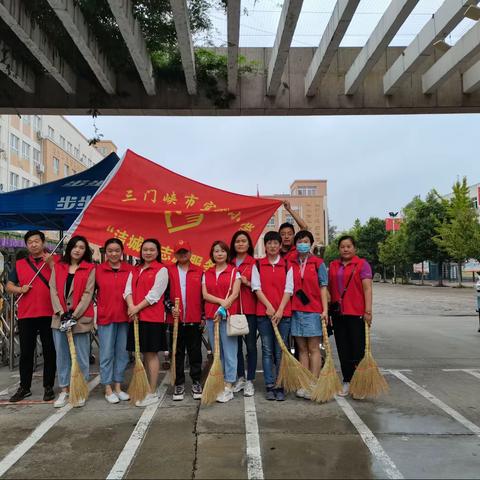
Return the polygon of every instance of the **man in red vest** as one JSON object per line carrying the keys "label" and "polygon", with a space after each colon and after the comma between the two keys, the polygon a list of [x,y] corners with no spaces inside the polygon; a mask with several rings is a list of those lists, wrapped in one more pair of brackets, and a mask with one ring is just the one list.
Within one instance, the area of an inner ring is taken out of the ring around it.
{"label": "man in red vest", "polygon": [[[50,297],[49,282],[54,259],[45,251],[45,236],[42,231],[27,231],[24,237],[25,243],[29,254],[28,257],[17,261],[15,267],[10,273],[6,288],[8,293],[22,295],[18,303],[18,327],[20,343],[20,385],[16,393],[10,398],[10,402],[18,402],[31,395],[31,387],[35,350],[38,333],[41,339],[44,362],[43,375],[44,401],[54,400],[55,395],[53,390],[56,368],[56,357],[51,328],[53,310]],[[30,283],[40,268],[41,271],[30,285]]]}
{"label": "man in red vest", "polygon": [[[282,240],[280,252],[280,255],[288,260],[291,255],[296,255],[296,249],[294,243],[295,229],[293,224],[289,222],[285,222],[279,226],[279,233]],[[305,222],[295,210],[293,210],[288,200],[283,200],[283,206],[299,226],[301,230],[308,230],[308,226]]]}
{"label": "man in red vest", "polygon": [[[179,308],[179,323],[176,354],[176,377],[173,398],[174,402],[184,400],[185,382],[184,364],[186,350],[188,354],[192,383],[191,392],[194,399],[199,400],[202,396],[202,387],[200,383],[202,367],[202,315],[203,311],[202,280],[203,270],[190,262],[191,254],[191,247],[187,241],[179,240],[174,247],[176,263],[168,266],[169,274],[169,296],[172,303],[177,297],[180,303]],[[167,316],[167,322],[173,324],[173,317],[171,311]]]}

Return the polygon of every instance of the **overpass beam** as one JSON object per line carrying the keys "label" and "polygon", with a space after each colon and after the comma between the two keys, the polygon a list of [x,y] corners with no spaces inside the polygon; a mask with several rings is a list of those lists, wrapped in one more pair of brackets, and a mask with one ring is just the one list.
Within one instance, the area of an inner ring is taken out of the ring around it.
{"label": "overpass beam", "polygon": [[463,89],[463,93],[468,94],[472,93],[480,88],[480,62],[477,62],[463,74],[462,85]]}
{"label": "overpass beam", "polygon": [[341,42],[349,26],[360,0],[337,0],[337,1],[327,26],[322,36],[321,40],[306,74],[305,81],[305,96],[311,96],[315,95],[320,85],[322,80],[328,69],[334,56],[337,52]]}
{"label": "overpass beam", "polygon": [[385,50],[400,28],[417,4],[419,0],[392,0],[376,27],[345,76],[345,95],[353,95],[358,89],[367,75],[378,61]]}
{"label": "overpass beam", "polygon": [[140,25],[133,15],[132,4],[130,0],[108,0],[108,3],[135,65],[145,89],[148,95],[156,95],[156,90],[155,81],[152,64],[143,35],[141,31]]}
{"label": "overpass beam", "polygon": [[422,75],[422,89],[424,94],[431,94],[457,70],[461,64],[465,64],[480,52],[480,22],[478,22],[460,38],[460,40],[453,46],[435,63]]}
{"label": "overpass beam", "polygon": [[227,8],[227,24],[228,28],[227,39],[228,47],[227,51],[228,85],[228,91],[233,94],[236,94],[238,81],[238,56],[239,44],[240,22],[241,0],[229,0]]}
{"label": "overpass beam", "polygon": [[93,33],[89,29],[80,8],[75,0],[47,0],[49,4],[64,26],[66,30],[88,64],[104,90],[111,95],[115,94],[116,78],[114,73],[109,64],[106,56],[102,53]]}
{"label": "overpass beam", "polygon": [[177,36],[187,88],[188,93],[191,95],[197,95],[197,84],[195,62],[193,44],[190,27],[189,16],[186,0],[170,0]]}
{"label": "overpass beam", "polygon": [[0,0],[0,16],[3,20],[19,39],[39,62],[48,74],[54,78],[68,94],[75,94],[76,75],[65,60],[60,55],[58,50],[50,41],[47,36],[29,16],[22,0]]}
{"label": "overpass beam", "polygon": [[281,14],[274,45],[268,68],[267,85],[267,96],[275,96],[280,86],[281,80],[288,57],[291,44],[302,6],[304,0],[284,0]]}
{"label": "overpass beam", "polygon": [[478,3],[478,0],[445,0],[438,10],[426,24],[415,38],[400,56],[396,60],[386,73],[383,80],[384,86],[384,94],[389,95],[394,93],[405,79],[418,68],[421,63],[433,52],[433,45],[436,41],[441,40],[447,36],[463,19],[465,13],[470,6]]}
{"label": "overpass beam", "polygon": [[0,41],[0,71],[2,72],[19,87],[26,92],[31,94],[35,93],[35,75],[28,65],[15,57],[12,53],[12,49],[1,40]]}

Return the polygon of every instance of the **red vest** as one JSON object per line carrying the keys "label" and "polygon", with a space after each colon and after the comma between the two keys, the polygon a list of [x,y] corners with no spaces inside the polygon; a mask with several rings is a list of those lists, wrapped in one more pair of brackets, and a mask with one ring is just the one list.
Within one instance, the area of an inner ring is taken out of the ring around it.
{"label": "red vest", "polygon": [[[50,295],[50,290],[38,276],[33,282],[32,287],[27,293],[23,295],[18,304],[18,319],[28,318],[49,317],[53,316],[53,310]],[[34,276],[36,274],[25,258],[17,261],[15,266],[20,286],[28,285]],[[41,274],[49,281],[51,276],[51,268],[47,265],[41,270]],[[29,257],[35,268],[40,269],[44,263],[43,261],[36,263],[31,254]]]}
{"label": "red vest", "polygon": [[[275,265],[270,264],[267,256],[258,261],[257,268],[259,269],[261,289],[264,294],[270,302],[275,310],[277,310],[281,303],[285,291],[286,277],[288,269],[286,260],[284,258],[280,258],[279,262]],[[257,301],[257,316],[266,316],[266,308],[261,301]],[[291,300],[289,300],[285,307],[283,317],[291,317]]]}
{"label": "red vest", "polygon": [[[242,284],[241,287],[241,305],[244,314],[249,315],[256,315],[257,301],[255,293],[252,292],[251,287],[248,287]],[[249,282],[251,282],[252,270],[253,266],[255,263],[255,259],[249,255],[247,255],[241,264],[237,268],[240,275],[246,277]],[[235,266],[235,259],[232,263],[233,266]],[[239,298],[239,310],[240,308],[240,296]]]}
{"label": "red vest", "polygon": [[[132,273],[132,295],[134,304],[136,305],[142,302],[154,284],[156,275],[165,266],[158,262],[154,261],[140,274],[144,266],[142,264],[135,267]],[[139,314],[139,319],[146,322],[165,323],[164,295],[162,293],[162,296],[158,302],[143,309]]]}
{"label": "red vest", "polygon": [[355,256],[350,263],[345,266],[343,276],[343,286],[340,292],[338,288],[338,273],[341,263],[339,259],[332,261],[329,267],[329,289],[332,302],[338,302],[349,279],[355,266],[356,268],[351,281],[341,303],[341,311],[343,315],[363,316],[365,311],[365,304],[363,286],[360,274],[365,260]]}
{"label": "red vest", "polygon": [[289,250],[288,252],[284,252],[281,250],[280,249],[280,254],[282,258],[289,261],[290,260],[297,256],[297,252],[296,247],[295,245],[292,245]]}
{"label": "red vest", "polygon": [[[216,267],[214,266],[209,269],[205,272],[205,284],[207,291],[209,294],[222,299],[226,298],[230,285],[234,285],[237,269],[231,265],[227,265],[227,269],[220,273],[217,280],[216,273]],[[213,319],[217,310],[220,305],[213,303],[205,302],[205,315],[207,319]],[[238,313],[238,301],[235,301],[229,310],[230,315]]]}
{"label": "red vest", "polygon": [[[292,310],[295,311],[323,313],[323,307],[321,297],[321,288],[319,284],[318,274],[318,270],[323,262],[323,260],[315,256],[311,255],[308,258],[305,267],[303,280],[301,276],[301,270],[298,255],[291,256],[290,264],[293,270],[294,283],[294,294],[292,298]],[[304,305],[295,293],[301,289],[302,289],[310,300],[310,304]]]}
{"label": "red vest", "polygon": [[[202,286],[202,278],[203,270],[199,267],[190,263],[187,271],[186,280],[186,306],[183,305],[182,298],[179,272],[176,264],[172,264],[167,267],[169,272],[170,300],[174,303],[177,297],[180,302],[180,312],[179,321],[187,323],[201,323],[203,307]],[[173,323],[173,316],[169,311],[167,314],[167,323]]]}
{"label": "red vest", "polygon": [[[73,305],[67,307],[66,298],[69,294],[64,292],[69,268],[69,264],[62,262],[55,264],[55,277],[58,296],[64,312],[71,310],[75,310],[86,288],[88,278],[91,272],[95,268],[94,264],[82,261],[75,272],[74,279],[72,284],[73,288]],[[82,316],[89,317],[94,317],[93,301],[92,300]]]}
{"label": "red vest", "polygon": [[112,323],[128,322],[127,303],[122,299],[129,273],[133,270],[132,266],[125,262],[122,262],[118,271],[113,270],[107,261],[96,267],[97,306],[97,325],[108,325]]}

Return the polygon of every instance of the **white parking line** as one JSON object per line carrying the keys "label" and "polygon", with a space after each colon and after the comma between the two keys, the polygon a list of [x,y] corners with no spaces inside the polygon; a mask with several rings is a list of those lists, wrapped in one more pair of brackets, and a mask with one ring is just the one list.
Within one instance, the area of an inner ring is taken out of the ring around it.
{"label": "white parking line", "polygon": [[257,418],[254,397],[244,397],[245,426],[246,428],[246,444],[247,466],[247,474],[249,480],[263,480],[264,478],[261,453]]}
{"label": "white parking line", "polygon": [[469,420],[462,415],[456,410],[446,404],[427,390],[410,379],[397,370],[389,370],[392,374],[411,388],[425,398],[442,410],[466,428],[476,435],[480,437],[480,427]]}
{"label": "white parking line", "polygon": [[[73,407],[69,404],[64,407],[60,408],[57,412],[51,415],[44,420],[24,441],[19,444],[8,454],[0,461],[0,478],[40,440],[45,434],[69,412]],[[89,391],[93,390],[100,382],[100,376],[97,376],[88,383],[88,387]]]}
{"label": "white parking line", "polygon": [[443,371],[448,372],[457,372],[459,371],[464,372],[478,379],[480,379],[480,375],[479,368],[475,368],[477,369],[443,369]]}
{"label": "white parking line", "polygon": [[385,472],[386,478],[391,479],[403,479],[404,477],[395,464],[383,448],[373,433],[361,419],[349,403],[343,397],[336,396],[335,398],[338,404],[360,435],[363,441],[377,461],[381,464]]}
{"label": "white parking line", "polygon": [[106,478],[109,480],[116,480],[123,479],[129,469],[131,464],[134,459],[139,448],[143,442],[149,426],[157,410],[163,402],[168,388],[170,375],[168,371],[162,381],[158,389],[159,401],[146,407],[136,425],[129,439],[126,443],[123,449],[114,465]]}

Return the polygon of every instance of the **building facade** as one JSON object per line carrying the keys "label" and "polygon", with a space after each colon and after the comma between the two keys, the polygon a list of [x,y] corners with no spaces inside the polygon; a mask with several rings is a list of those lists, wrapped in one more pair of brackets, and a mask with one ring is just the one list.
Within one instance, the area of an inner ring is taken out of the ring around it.
{"label": "building facade", "polygon": [[[285,201],[289,201],[292,209],[304,220],[315,239],[315,246],[320,247],[325,247],[328,243],[328,220],[327,197],[327,180],[295,180],[290,186],[290,193],[286,194],[277,194],[264,197]],[[255,249],[256,256],[260,257],[265,255],[263,242],[263,238],[266,232],[272,230],[278,230],[282,223],[287,222],[294,224],[297,231],[298,226],[289,212],[282,205],[270,219],[260,237]]]}
{"label": "building facade", "polygon": [[90,167],[97,163],[106,156],[102,152],[116,151],[116,146],[110,141],[99,142],[95,147],[89,145],[88,139],[65,118],[61,116],[17,115],[0,115],[0,192],[5,192],[33,186],[67,177],[73,175]]}

